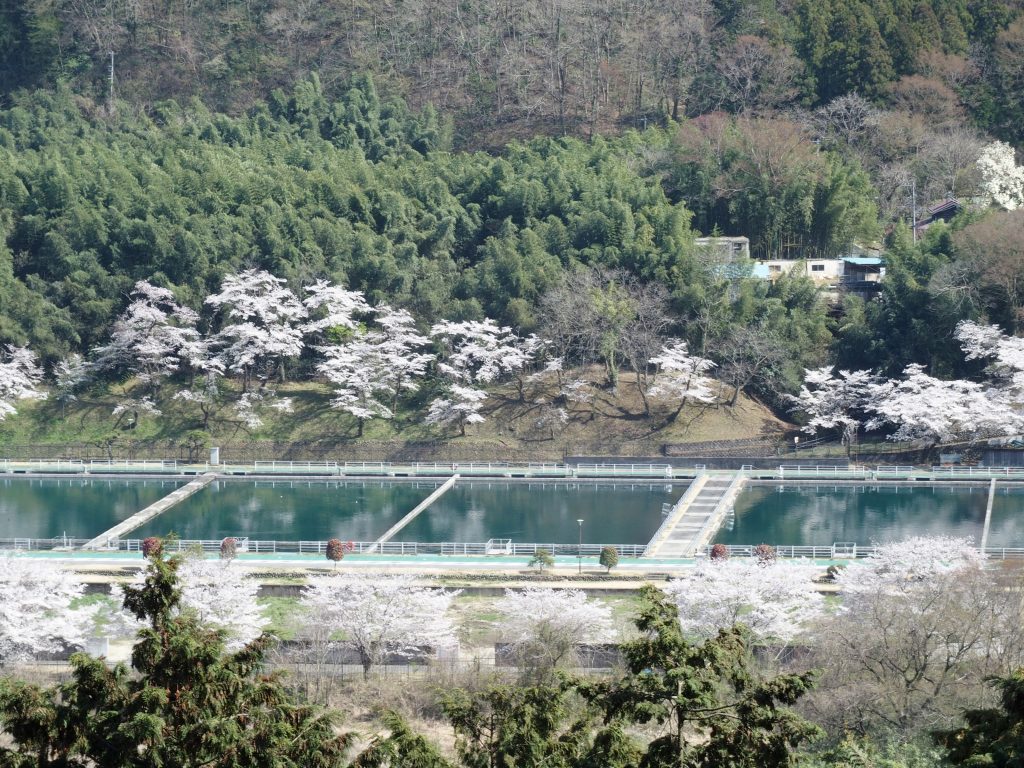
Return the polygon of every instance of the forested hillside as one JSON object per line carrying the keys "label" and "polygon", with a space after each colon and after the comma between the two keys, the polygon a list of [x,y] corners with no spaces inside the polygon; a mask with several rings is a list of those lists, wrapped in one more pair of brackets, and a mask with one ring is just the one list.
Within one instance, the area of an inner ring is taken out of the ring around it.
{"label": "forested hillside", "polygon": [[[31,347],[52,375],[59,363],[107,344],[138,280],[166,289],[196,316],[196,332],[214,339],[224,320],[203,303],[232,275],[256,269],[284,279],[300,301],[318,280],[360,293],[372,307],[409,311],[421,333],[440,321],[496,321],[524,339],[534,333],[560,347],[566,366],[603,365],[613,387],[619,366],[636,371],[640,388],[657,351],[682,339],[737,396],[741,388],[786,412],[807,368],[830,364],[894,375],[916,362],[936,376],[978,376],[983,365],[949,342],[960,320],[994,322],[1013,334],[1023,318],[1021,213],[1024,173],[999,139],[1019,139],[1019,48],[1024,29],[1018,2],[951,0],[769,3],[720,0],[655,3],[362,3],[238,2],[140,3],[18,0],[0,12],[0,342]],[[886,248],[886,278],[879,298],[825,297],[807,278],[750,279],[749,269],[693,242],[701,234],[746,235],[755,258],[818,258],[849,254],[855,245]],[[963,201],[961,214],[914,237],[907,224],[950,196]],[[316,378],[313,351],[295,361],[301,374]]]}
{"label": "forested hillside", "polygon": [[295,0],[176,0],[169,2],[110,0],[11,0],[0,12],[0,92],[66,82],[99,101],[106,95],[110,51],[114,53],[115,94],[137,105],[197,95],[214,108],[236,113],[315,70],[331,92],[354,72],[372,72],[386,91],[406,97],[415,107],[431,104],[454,119],[460,141],[470,144],[538,133],[591,133],[725,110],[755,114],[796,104],[817,106],[854,91],[872,100],[957,112],[966,110],[976,124],[1009,141],[1021,137],[1021,46],[1024,36],[1017,0],[798,0],[792,3],[740,0],[498,2],[494,0],[354,1],[318,3]]}

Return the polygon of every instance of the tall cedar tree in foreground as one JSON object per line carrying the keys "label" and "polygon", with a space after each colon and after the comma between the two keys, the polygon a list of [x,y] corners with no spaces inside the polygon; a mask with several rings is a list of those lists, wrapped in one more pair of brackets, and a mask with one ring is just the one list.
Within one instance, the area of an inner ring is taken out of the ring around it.
{"label": "tall cedar tree in foreground", "polygon": [[952,765],[973,766],[990,766],[994,768],[1008,768],[1024,764],[1024,669],[1019,669],[1006,677],[993,677],[988,681],[1000,692],[1001,708],[968,710],[963,713],[966,726],[948,731],[941,731],[934,734],[935,740],[948,750],[947,759]]}
{"label": "tall cedar tree in foreground", "polygon": [[677,607],[660,591],[649,585],[642,590],[643,602],[636,624],[642,637],[623,646],[628,674],[617,680],[580,685],[579,692],[602,711],[609,728],[597,738],[619,734],[624,723],[659,725],[662,732],[647,745],[639,768],[697,768],[701,766],[730,766],[734,768],[780,768],[795,764],[794,748],[818,734],[818,728],[787,709],[812,688],[814,674],[785,675],[763,680],[751,669],[749,633],[740,626],[725,630],[697,645],[683,637]]}
{"label": "tall cedar tree in foreground", "polygon": [[140,631],[132,656],[133,675],[124,664],[109,670],[103,661],[79,653],[72,657],[72,680],[49,689],[10,680],[0,681],[0,724],[14,743],[0,750],[0,765],[17,768],[96,765],[105,768],[199,768],[243,768],[247,766],[274,766],[280,768],[330,768],[344,765],[343,755],[350,739],[336,733],[332,717],[322,710],[297,702],[285,689],[277,675],[260,673],[271,639],[264,634],[236,653],[225,653],[223,632],[202,627],[191,611],[181,610],[176,557],[166,561],[158,554],[151,558],[144,586],[124,588],[126,609],[148,625]]}

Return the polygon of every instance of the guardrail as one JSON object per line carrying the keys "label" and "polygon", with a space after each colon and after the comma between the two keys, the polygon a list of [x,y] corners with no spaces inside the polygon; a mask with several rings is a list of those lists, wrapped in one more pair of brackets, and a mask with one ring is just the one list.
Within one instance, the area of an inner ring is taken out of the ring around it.
{"label": "guardrail", "polygon": [[[29,460],[0,459],[0,474],[141,474],[196,475],[213,471],[227,476],[360,477],[449,477],[455,473],[466,477],[578,479],[614,479],[619,478],[679,480],[694,477],[702,472],[712,475],[733,473],[737,470],[709,470],[703,465],[685,468],[659,463],[594,463],[570,465],[544,462],[421,462],[401,463],[375,462],[257,461],[251,464],[230,464],[188,463],[176,460],[35,459]],[[982,467],[936,466],[922,468],[905,465],[880,465],[873,467],[840,465],[802,464],[760,469],[745,464],[739,471],[751,478],[764,479],[927,480],[1002,479],[1024,481],[1024,467]]]}
{"label": "guardrail", "polygon": [[[772,545],[776,555],[783,558],[834,559],[855,559],[866,558],[878,551],[878,547],[871,545],[861,545],[845,543],[828,546]],[[982,552],[989,558],[999,560],[1024,558],[1024,548],[998,547],[986,547]],[[760,545],[724,545],[730,556],[747,557],[757,557],[756,547]],[[711,545],[700,547],[697,555],[710,556]]]}
{"label": "guardrail", "polygon": [[1024,478],[1024,467],[962,467],[958,466],[938,467],[934,466],[929,470],[933,474],[942,477],[947,477],[998,478],[1011,477]]}
{"label": "guardrail", "polygon": [[[494,553],[488,542],[407,542],[393,541],[382,543],[349,541],[354,554],[364,554],[373,550],[373,554],[396,555],[486,555]],[[532,556],[539,550],[545,550],[556,556],[573,556],[598,557],[605,546],[613,546],[621,557],[641,557],[645,545],[623,544],[586,544],[522,543],[510,542],[498,553],[519,556]],[[325,555],[327,541],[265,541],[236,537],[237,551],[241,553],[262,554],[298,554]],[[78,549],[90,540],[58,537],[52,539],[26,538],[0,538],[0,550],[45,551]],[[209,540],[181,540],[165,541],[165,552],[180,552],[199,550],[212,553],[220,551],[223,539]],[[143,539],[112,539],[108,551],[141,552]]]}
{"label": "guardrail", "polygon": [[659,478],[664,477],[673,478],[673,466],[666,464],[578,464],[573,467],[573,475],[577,477],[652,477]]}
{"label": "guardrail", "polygon": [[[533,556],[540,549],[557,556],[571,556],[598,557],[605,546],[613,546],[621,557],[641,558],[646,546],[630,544],[582,544],[526,543],[509,543],[496,552],[488,542],[392,542],[381,544],[374,553],[393,556],[432,555],[467,556],[484,556],[496,554],[518,556]],[[781,558],[833,559],[858,559],[867,557],[876,552],[878,547],[844,542],[828,546],[774,545],[775,553]],[[325,556],[327,541],[261,541],[242,538],[237,539],[239,552],[261,554],[301,554]],[[0,550],[35,551],[69,551],[78,549],[89,540],[64,537],[49,538],[0,538]],[[179,540],[165,542],[165,550],[171,552],[195,550],[211,553],[219,552],[223,539],[210,540]],[[1024,559],[1024,547],[985,547],[984,554],[994,560]],[[123,539],[113,541],[109,551],[142,552],[142,539]],[[756,557],[756,545],[724,545],[731,557]],[[376,542],[350,542],[354,554],[367,553]],[[697,557],[710,556],[711,544],[697,548]]]}

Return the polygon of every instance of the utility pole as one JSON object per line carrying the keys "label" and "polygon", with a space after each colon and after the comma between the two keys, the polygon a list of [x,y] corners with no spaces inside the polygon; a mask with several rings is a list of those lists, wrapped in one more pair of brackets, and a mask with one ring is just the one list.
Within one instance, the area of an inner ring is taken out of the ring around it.
{"label": "utility pole", "polygon": [[913,244],[917,245],[916,216],[916,177],[912,179],[911,185],[912,191],[912,230]]}
{"label": "utility pole", "polygon": [[114,92],[114,51],[108,51],[110,57],[109,68],[109,84],[108,105],[108,109],[113,112]]}

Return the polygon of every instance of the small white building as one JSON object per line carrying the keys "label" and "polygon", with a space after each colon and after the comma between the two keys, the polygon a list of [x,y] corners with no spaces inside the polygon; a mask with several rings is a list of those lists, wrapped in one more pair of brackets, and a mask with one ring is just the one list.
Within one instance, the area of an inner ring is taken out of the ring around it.
{"label": "small white building", "polygon": [[768,279],[774,279],[784,274],[793,274],[806,276],[818,282],[829,283],[839,282],[844,273],[844,259],[773,259],[771,260],[760,260],[756,263],[767,269]]}
{"label": "small white building", "polygon": [[863,294],[867,297],[874,295],[881,289],[881,282],[885,274],[884,260],[877,256],[849,256],[835,259],[767,260],[756,261],[752,277],[773,280],[784,274],[793,274],[809,277],[817,284],[827,287],[831,290]]}

